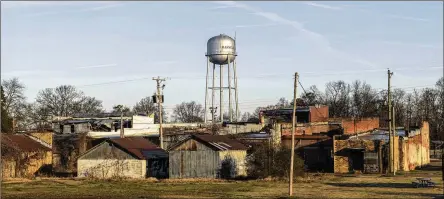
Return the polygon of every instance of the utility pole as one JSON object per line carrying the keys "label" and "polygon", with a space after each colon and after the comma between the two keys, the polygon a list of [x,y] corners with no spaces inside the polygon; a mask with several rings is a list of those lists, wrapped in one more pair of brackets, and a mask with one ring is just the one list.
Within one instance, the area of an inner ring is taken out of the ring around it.
{"label": "utility pole", "polygon": [[392,133],[392,119],[391,96],[391,77],[393,74],[394,73],[389,71],[391,70],[388,70],[388,103],[387,101],[388,107],[388,116],[389,134],[389,163],[390,171],[392,171],[395,176],[395,171],[393,166],[394,158],[394,152],[392,146],[393,142]]}
{"label": "utility pole", "polygon": [[296,117],[296,111],[297,105],[296,101],[297,89],[298,78],[298,74],[296,71],[295,75],[294,86],[294,96],[292,122],[291,142],[291,158],[290,167],[289,186],[289,196],[292,196],[293,192],[293,182],[294,156],[294,151],[295,135],[294,137],[295,131],[295,127],[297,122]]}
{"label": "utility pole", "polygon": [[161,83],[167,80],[165,78],[161,78],[158,76],[157,78],[153,77],[153,80],[155,80],[157,84],[157,87],[156,100],[158,104],[158,108],[159,114],[158,112],[159,118],[159,132],[160,144],[160,148],[164,149],[163,148],[163,133],[162,122],[163,118],[162,113],[162,107],[163,99],[161,91],[162,88],[162,91],[165,85],[164,84],[161,88]]}
{"label": "utility pole", "polygon": [[[397,169],[395,165],[396,157],[395,159],[395,154],[396,148],[395,150],[396,136],[396,131],[397,133],[396,127],[395,110],[395,104],[396,103],[392,102],[392,119],[393,135],[393,143],[392,147],[393,153],[393,161],[392,165],[394,170],[393,172],[394,176]],[[399,144],[398,147],[399,149]]]}
{"label": "utility pole", "polygon": [[120,112],[120,138],[124,138],[124,134],[123,119],[123,114],[125,107],[122,105],[118,105],[113,108],[115,109],[119,112]]}

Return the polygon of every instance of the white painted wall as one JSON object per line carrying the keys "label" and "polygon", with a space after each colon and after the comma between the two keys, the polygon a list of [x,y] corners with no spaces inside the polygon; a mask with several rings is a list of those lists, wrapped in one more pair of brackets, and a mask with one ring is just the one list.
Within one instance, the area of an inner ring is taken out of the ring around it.
{"label": "white painted wall", "polygon": [[118,177],[141,178],[145,178],[146,174],[146,160],[142,160],[126,159],[122,160],[112,159],[99,159],[93,160],[87,159],[85,160],[78,160],[77,169],[78,177],[88,177],[107,178]]}
{"label": "white painted wall", "polygon": [[[237,172],[236,176],[245,176],[247,175],[246,162],[246,155],[247,155],[245,150],[230,150],[226,151],[219,151],[219,158],[221,162],[227,157],[228,157],[232,158],[235,162],[236,164],[236,168]],[[221,166],[220,164],[219,167]]]}
{"label": "white painted wall", "polygon": [[[124,135],[128,137],[135,136],[158,136],[159,132],[159,125],[157,124],[151,124],[149,128],[140,129],[130,128],[124,128]],[[94,138],[100,138],[114,136],[119,137],[120,135],[120,130],[116,131],[115,133],[115,131],[107,132],[106,131],[100,132],[96,132],[92,131],[88,132],[87,136]]]}

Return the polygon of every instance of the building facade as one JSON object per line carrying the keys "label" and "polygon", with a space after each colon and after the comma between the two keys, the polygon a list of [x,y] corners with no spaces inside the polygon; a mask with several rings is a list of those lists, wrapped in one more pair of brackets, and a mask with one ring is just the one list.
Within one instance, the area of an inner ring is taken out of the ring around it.
{"label": "building facade", "polygon": [[198,135],[194,134],[170,147],[169,152],[169,174],[170,178],[232,178],[240,176],[246,176],[246,163],[247,147],[237,140],[231,139],[227,136],[223,135],[203,135],[205,134]]}
{"label": "building facade", "polygon": [[77,169],[78,177],[109,178],[117,177],[140,178],[152,177],[159,178],[164,178],[168,177],[168,153],[155,145],[144,138],[138,137],[133,137],[129,138],[122,138],[108,139],[96,146],[92,148],[80,156],[77,161]]}

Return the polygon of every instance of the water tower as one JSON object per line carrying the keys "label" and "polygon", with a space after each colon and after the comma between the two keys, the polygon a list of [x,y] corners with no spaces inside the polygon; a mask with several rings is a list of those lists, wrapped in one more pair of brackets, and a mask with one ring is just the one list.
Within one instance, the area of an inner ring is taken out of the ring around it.
{"label": "water tower", "polygon": [[[208,108],[208,90],[212,90],[211,97],[211,104],[210,106],[211,120],[214,124],[216,120],[215,114],[217,109],[220,118],[220,122],[223,122],[224,106],[224,91],[228,89],[228,111],[229,121],[233,122],[233,114],[237,120],[239,118],[238,103],[238,93],[236,69],[236,40],[224,34],[220,34],[209,39],[207,43],[207,51],[206,55],[207,59],[206,85],[205,96],[205,108],[204,121],[207,122]],[[219,107],[216,107],[215,101],[216,90],[219,90]],[[210,65],[212,62],[212,78],[211,87],[209,87],[209,77]],[[216,67],[220,68],[219,77],[219,85],[216,85]],[[224,69],[227,70],[228,77],[226,85],[224,85]],[[234,90],[234,101],[235,105],[234,114],[232,105],[233,99],[232,93]]]}

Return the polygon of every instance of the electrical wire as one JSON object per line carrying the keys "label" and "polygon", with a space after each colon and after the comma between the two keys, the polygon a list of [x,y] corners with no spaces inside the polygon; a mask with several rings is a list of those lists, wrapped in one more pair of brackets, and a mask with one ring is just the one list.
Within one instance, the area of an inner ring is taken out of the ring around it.
{"label": "electrical wire", "polygon": [[[385,69],[375,69],[373,70],[363,70],[355,71],[339,72],[335,72],[333,71],[329,73],[309,72],[304,72],[299,74],[305,74],[305,77],[315,77],[331,75],[352,74],[359,74],[373,72],[382,72],[387,70]],[[152,77],[144,77],[140,78],[137,78],[125,80],[113,81],[99,83],[79,85],[74,85],[77,87],[82,87],[95,86],[111,84],[122,83],[130,82],[135,81],[152,79]],[[288,73],[282,73],[278,74],[265,74],[261,75],[251,76],[238,77],[238,79],[258,79],[265,78],[269,79],[275,77],[275,78],[279,78],[288,77]],[[420,71],[428,69],[441,69],[444,67],[440,66],[438,67],[433,67],[410,68],[400,68],[390,69],[393,71],[404,71],[408,70],[413,71]],[[198,75],[200,76],[173,76],[169,78],[173,79],[206,79],[206,76],[202,76]]]}

